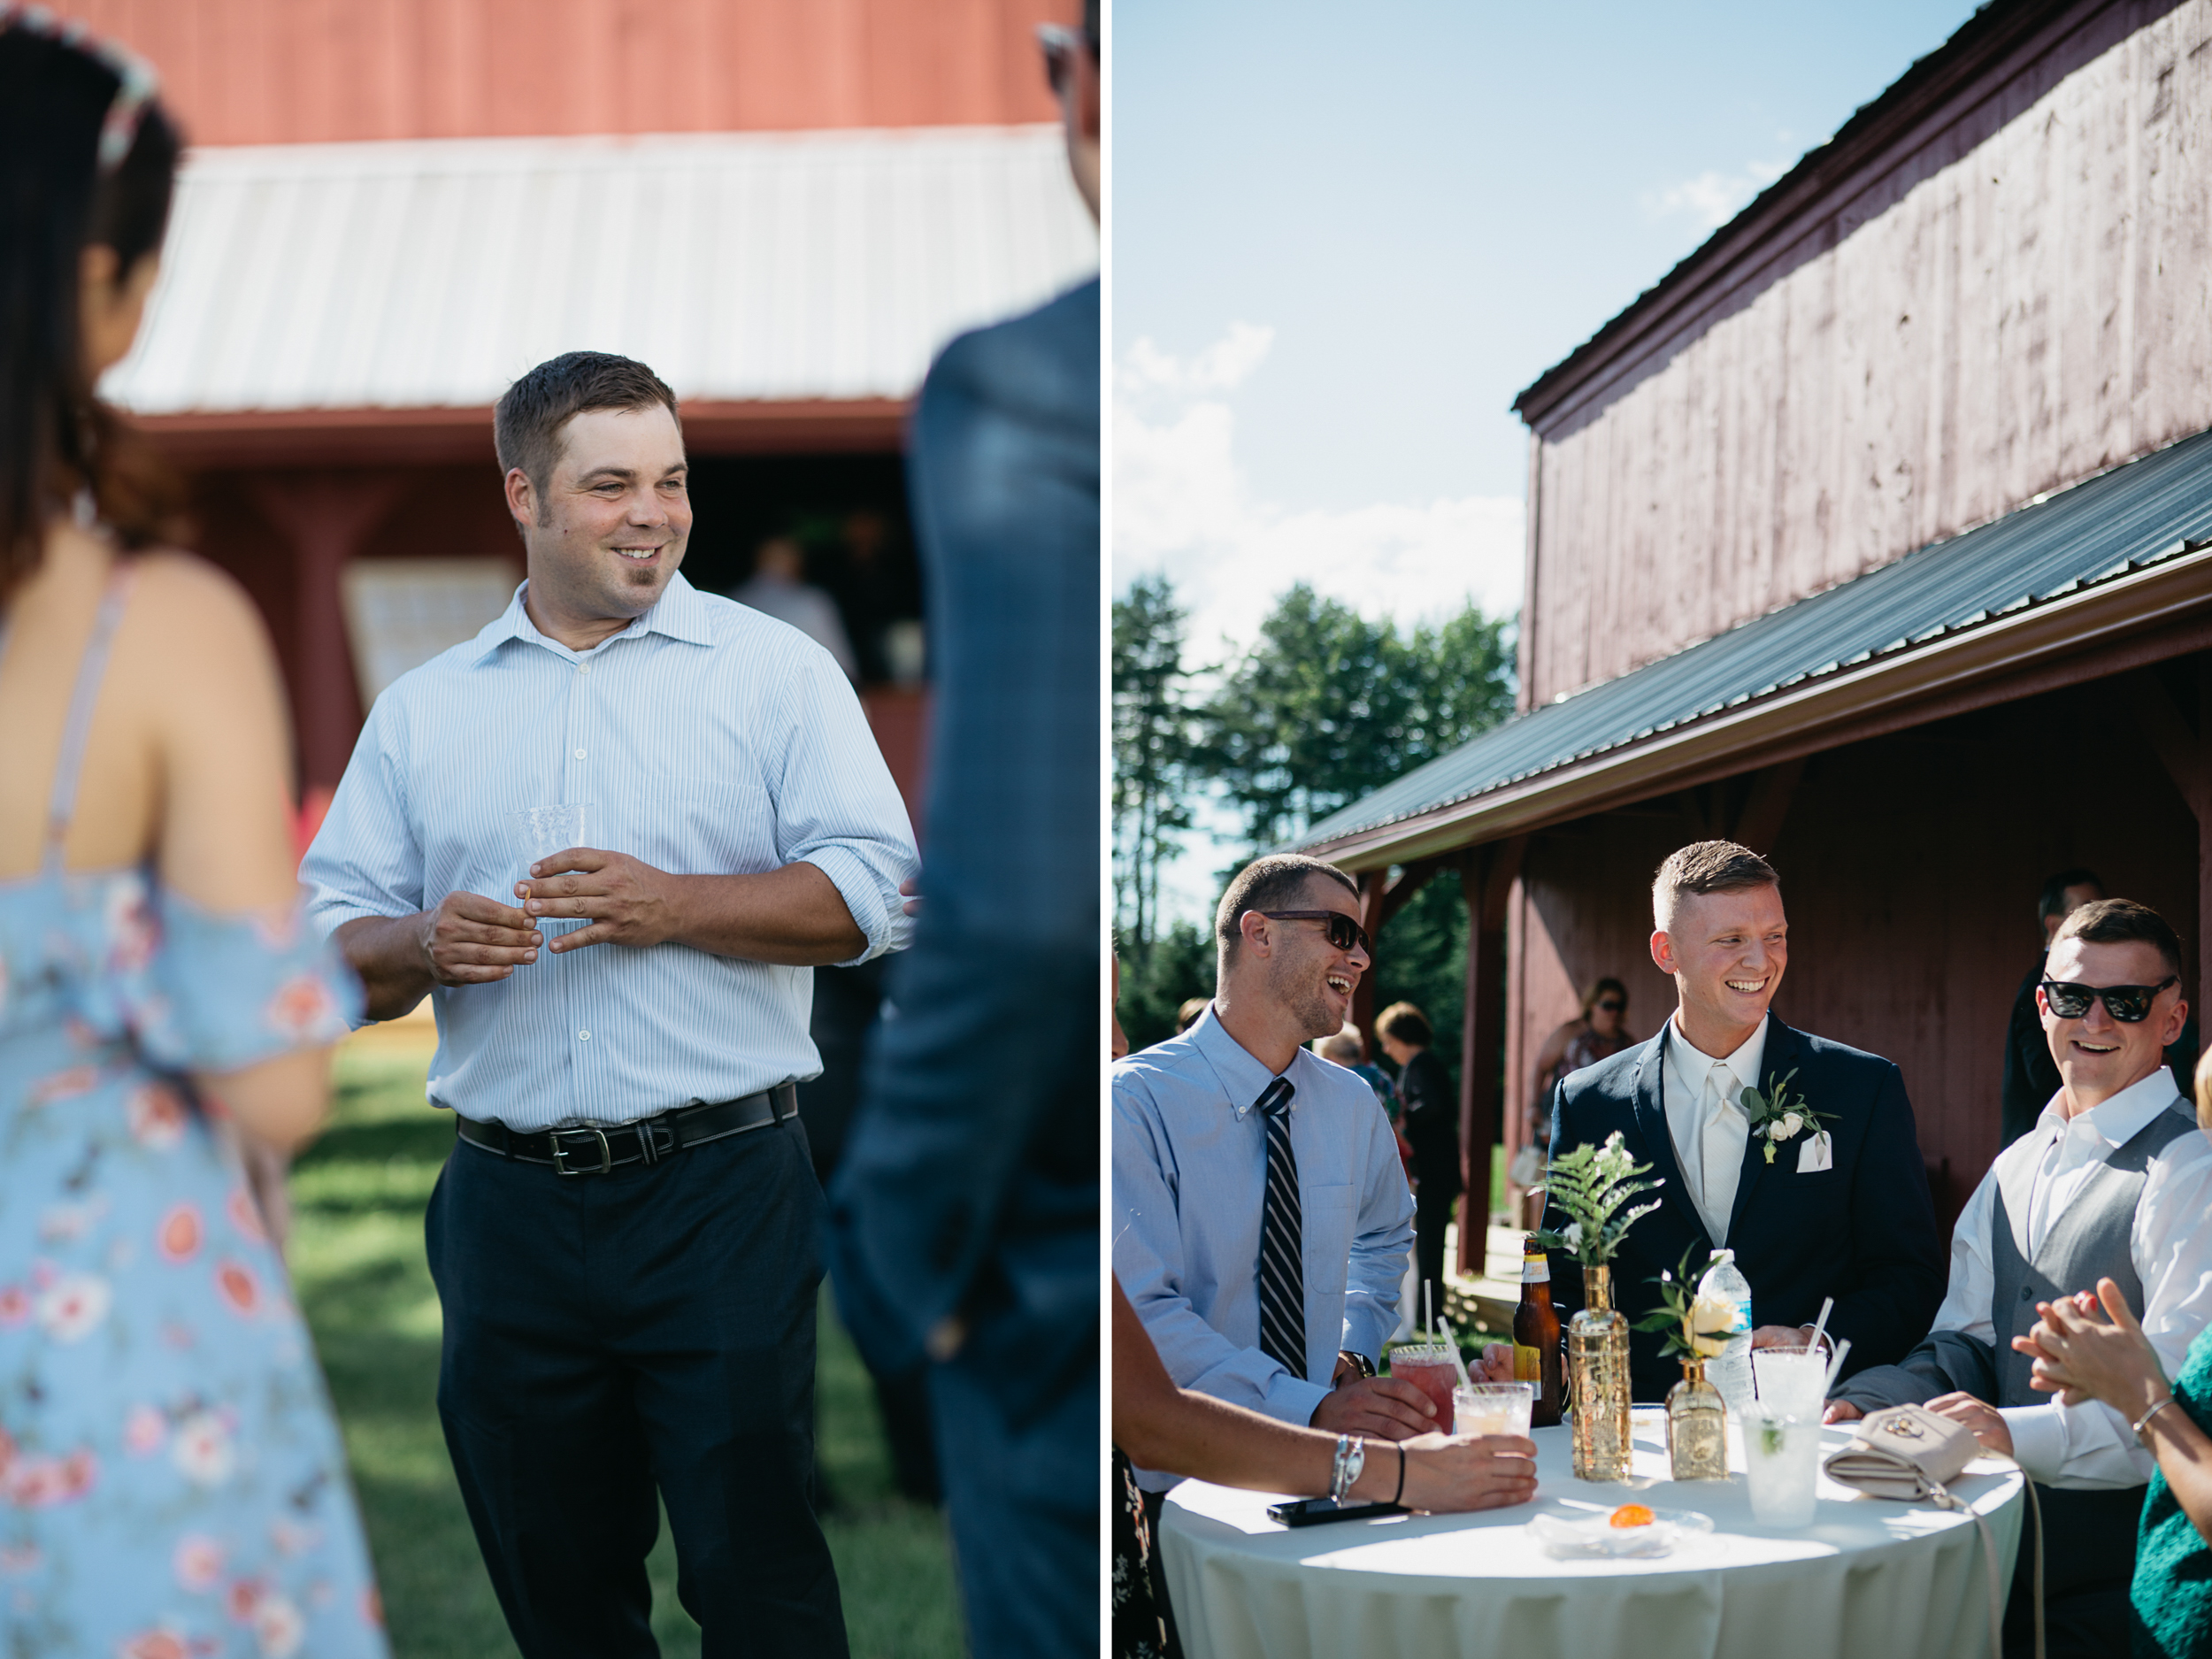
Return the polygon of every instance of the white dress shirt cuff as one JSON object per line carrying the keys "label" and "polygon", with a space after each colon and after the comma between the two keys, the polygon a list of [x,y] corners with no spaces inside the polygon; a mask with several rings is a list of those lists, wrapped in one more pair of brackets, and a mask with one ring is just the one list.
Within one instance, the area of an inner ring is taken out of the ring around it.
{"label": "white dress shirt cuff", "polygon": [[852,918],[868,942],[861,954],[838,966],[854,966],[903,942],[903,929],[895,926],[904,919],[902,908],[895,893],[887,903],[879,879],[864,859],[846,848],[826,845],[807,851],[800,860],[819,869],[837,889]]}
{"label": "white dress shirt cuff", "polygon": [[1263,1414],[1297,1427],[1310,1426],[1314,1410],[1332,1390],[1283,1371],[1278,1374],[1267,1388],[1263,1407]]}
{"label": "white dress shirt cuff", "polygon": [[2012,1437],[2014,1459],[2032,1479],[2049,1486],[2057,1479],[2067,1452],[2065,1427],[2061,1418],[2061,1409],[2055,1402],[2048,1404],[1999,1409],[1999,1416],[2004,1420]]}

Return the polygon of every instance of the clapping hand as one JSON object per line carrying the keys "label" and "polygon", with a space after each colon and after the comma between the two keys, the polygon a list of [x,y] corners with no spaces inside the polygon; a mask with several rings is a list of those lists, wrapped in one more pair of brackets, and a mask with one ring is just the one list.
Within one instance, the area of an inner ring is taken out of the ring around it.
{"label": "clapping hand", "polygon": [[2058,1394],[2061,1403],[2071,1406],[2091,1398],[2102,1402],[2132,1420],[2170,1392],[2162,1366],[2116,1282],[2101,1278],[2094,1294],[2086,1292],[2038,1305],[2039,1321],[2026,1336],[2013,1339],[2013,1348],[2033,1358],[2030,1385],[2038,1391]]}

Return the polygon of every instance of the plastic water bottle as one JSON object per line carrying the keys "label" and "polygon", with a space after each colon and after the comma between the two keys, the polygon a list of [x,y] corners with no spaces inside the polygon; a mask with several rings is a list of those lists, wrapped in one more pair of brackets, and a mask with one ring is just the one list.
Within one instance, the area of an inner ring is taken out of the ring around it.
{"label": "plastic water bottle", "polygon": [[1735,1310],[1732,1328],[1734,1333],[1721,1356],[1706,1363],[1707,1380],[1721,1394],[1732,1419],[1740,1424],[1747,1421],[1755,1395],[1751,1363],[1752,1325],[1751,1286],[1735,1264],[1732,1249],[1715,1249],[1696,1291],[1698,1298],[1730,1304]]}

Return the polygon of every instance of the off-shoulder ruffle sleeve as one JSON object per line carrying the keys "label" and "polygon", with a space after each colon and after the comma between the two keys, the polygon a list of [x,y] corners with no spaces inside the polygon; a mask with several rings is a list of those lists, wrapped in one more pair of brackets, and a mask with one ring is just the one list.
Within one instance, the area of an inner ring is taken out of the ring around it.
{"label": "off-shoulder ruffle sleeve", "polygon": [[106,980],[127,1003],[122,1011],[145,1059],[164,1069],[218,1072],[234,1071],[295,1049],[326,1044],[346,1035],[362,1004],[361,986],[335,948],[307,924],[303,898],[284,911],[219,915],[148,882],[111,895],[104,931]]}

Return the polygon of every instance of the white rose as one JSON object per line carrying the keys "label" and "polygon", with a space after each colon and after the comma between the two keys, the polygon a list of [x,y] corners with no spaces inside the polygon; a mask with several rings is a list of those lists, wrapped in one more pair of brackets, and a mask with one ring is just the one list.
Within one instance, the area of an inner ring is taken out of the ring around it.
{"label": "white rose", "polygon": [[1803,1119],[1798,1112],[1791,1111],[1786,1113],[1773,1132],[1773,1139],[1786,1140],[1793,1137],[1803,1128]]}
{"label": "white rose", "polygon": [[1694,1350],[1700,1357],[1709,1359],[1720,1356],[1736,1330],[1737,1310],[1733,1303],[1711,1298],[1700,1297],[1694,1300],[1688,1321],[1690,1343]]}

